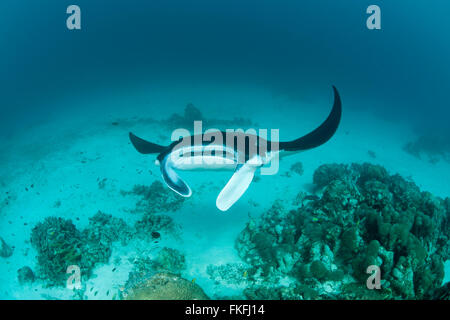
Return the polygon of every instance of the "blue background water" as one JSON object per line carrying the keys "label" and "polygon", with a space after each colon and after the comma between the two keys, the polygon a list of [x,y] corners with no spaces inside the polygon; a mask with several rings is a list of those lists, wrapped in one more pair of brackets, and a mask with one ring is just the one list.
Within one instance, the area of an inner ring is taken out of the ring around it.
{"label": "blue background water", "polygon": [[[0,160],[2,168],[0,184],[11,189],[19,198],[0,214],[10,214],[13,225],[0,224],[1,236],[16,246],[14,259],[1,282],[10,291],[0,292],[0,297],[33,297],[34,292],[15,291],[16,272],[19,267],[36,264],[33,256],[24,256],[32,226],[49,214],[72,219],[79,214],[83,224],[97,209],[128,218],[126,199],[118,196],[118,189],[128,190],[136,183],[147,184],[160,178],[151,162],[128,147],[127,128],[112,127],[110,115],[167,118],[174,109],[181,111],[190,98],[190,88],[204,113],[215,115],[214,105],[226,108],[227,104],[252,106],[239,114],[218,112],[227,120],[237,116],[251,116],[255,109],[262,108],[260,117],[268,118],[266,125],[286,119],[288,135],[294,137],[304,124],[314,126],[329,109],[330,84],[337,85],[345,104],[342,126],[332,144],[290,160],[305,163],[305,175],[289,180],[281,175],[264,178],[265,183],[253,184],[242,200],[227,216],[218,214],[214,202],[218,190],[212,188],[207,196],[191,198],[194,204],[173,216],[184,221],[185,235],[195,236],[196,246],[186,246],[189,258],[203,267],[212,262],[208,258],[234,253],[234,240],[247,221],[248,200],[263,204],[254,210],[260,212],[281,195],[289,202],[301,188],[312,182],[312,173],[320,163],[378,161],[392,172],[412,177],[424,189],[441,196],[448,196],[448,163],[431,164],[412,157],[401,150],[402,144],[415,138],[402,136],[407,130],[392,130],[399,122],[417,128],[418,133],[431,132],[450,136],[448,121],[450,114],[447,96],[450,91],[450,50],[448,18],[450,4],[447,0],[421,1],[369,1],[353,0],[341,1],[319,0],[312,1],[136,0],[121,1],[91,0],[1,0],[0,5]],[[42,134],[20,148],[17,156],[4,157],[9,145],[23,140],[19,133],[40,122],[53,125],[33,128]],[[66,8],[72,4],[80,5],[82,13],[82,31],[69,31],[66,27]],[[131,104],[115,101],[116,95],[133,96],[135,88],[162,88],[157,95],[153,90],[151,103],[146,103],[139,97]],[[382,30],[368,30],[366,9],[371,3],[381,6]],[[185,173],[198,192],[201,180],[214,181],[221,189],[230,176],[226,173],[208,176]],[[81,119],[83,125],[60,129],[69,142],[46,140],[57,126],[65,127],[71,118]],[[105,177],[114,182],[107,192],[98,192],[97,177]],[[296,103],[280,103],[276,99],[263,101],[269,94],[290,97]],[[188,93],[173,99],[178,104],[166,105],[172,87],[177,94]],[[24,192],[24,187],[33,182],[40,195]],[[316,114],[298,107],[324,105]],[[12,172],[12,186],[3,181],[3,171]],[[54,201],[62,196],[64,205],[60,210],[53,207]],[[149,168],[155,172],[153,176],[135,173]],[[137,122],[136,129],[147,133],[149,128]],[[246,88],[258,87],[257,94],[246,94]],[[17,212],[25,216],[28,226],[16,218]],[[376,151],[377,159],[368,157],[367,150]],[[208,285],[195,273],[191,273],[204,287]],[[86,157],[91,162],[87,165],[79,162]],[[209,87],[224,88],[208,93]],[[390,121],[384,122],[372,117],[378,116]],[[122,112],[125,108],[133,109],[129,114]],[[356,125],[354,119],[367,121]],[[71,103],[81,97],[83,103]],[[91,118],[93,108],[98,117]],[[55,150],[60,153],[44,157]],[[273,188],[282,185],[274,195]],[[448,262],[446,282],[450,274]],[[282,172],[291,165],[286,162]],[[214,233],[216,224],[222,228]],[[125,281],[128,273],[122,272]]]}
{"label": "blue background water", "polygon": [[[49,1],[2,0],[0,4],[0,91],[2,96],[0,127],[2,134],[21,129],[27,124],[44,119],[50,114],[71,114],[81,110],[69,110],[68,106],[60,105],[56,109],[52,103],[63,97],[73,97],[145,82],[187,83],[206,82],[215,83],[230,82],[262,85],[273,91],[301,99],[315,96],[331,84],[338,86],[347,99],[359,99],[358,108],[371,110],[389,119],[405,119],[424,128],[446,128],[449,115],[447,95],[450,90],[450,44],[448,40],[448,1],[326,1],[221,1],[194,0],[190,1],[100,1]],[[82,11],[82,31],[70,31],[65,28],[66,9],[69,4],[78,4]],[[382,30],[371,31],[366,28],[366,8],[371,4],[380,5],[382,12]]]}

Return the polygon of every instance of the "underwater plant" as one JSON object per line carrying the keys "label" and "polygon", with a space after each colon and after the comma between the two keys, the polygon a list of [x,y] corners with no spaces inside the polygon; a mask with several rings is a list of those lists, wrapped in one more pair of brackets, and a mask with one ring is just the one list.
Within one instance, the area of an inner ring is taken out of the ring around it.
{"label": "underwater plant", "polygon": [[[241,258],[251,266],[249,273],[249,285],[244,293],[248,299],[395,299],[429,299],[441,285],[444,275],[444,263],[450,256],[450,200],[437,197],[428,192],[421,191],[414,183],[396,175],[389,175],[386,169],[381,166],[365,163],[348,165],[331,164],[320,166],[314,174],[314,184],[323,191],[320,197],[301,204],[297,201],[292,209],[285,203],[278,201],[257,220],[251,219],[238,237],[235,246]],[[381,271],[381,290],[370,290],[365,286],[369,276],[366,272],[369,266],[378,266]],[[290,285],[280,286],[279,279],[291,278]]]}

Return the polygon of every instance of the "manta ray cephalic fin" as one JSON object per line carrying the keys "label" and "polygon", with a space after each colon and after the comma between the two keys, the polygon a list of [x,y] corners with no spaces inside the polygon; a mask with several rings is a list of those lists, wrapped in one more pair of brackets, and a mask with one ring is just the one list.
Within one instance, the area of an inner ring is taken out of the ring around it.
{"label": "manta ray cephalic fin", "polygon": [[177,193],[184,197],[189,197],[192,195],[192,191],[185,181],[181,179],[181,178],[175,171],[172,166],[168,156],[166,156],[163,160],[161,164],[161,173],[164,180],[168,187]]}
{"label": "manta ray cephalic fin", "polygon": [[237,167],[233,175],[219,194],[216,200],[216,205],[219,210],[223,211],[227,211],[245,192],[248,188],[253,179],[255,172],[258,167],[253,164],[246,162],[246,163]]}

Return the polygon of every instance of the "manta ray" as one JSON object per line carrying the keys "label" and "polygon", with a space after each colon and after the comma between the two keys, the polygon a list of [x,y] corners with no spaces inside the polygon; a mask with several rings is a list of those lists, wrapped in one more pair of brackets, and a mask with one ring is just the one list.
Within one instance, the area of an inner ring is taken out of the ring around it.
{"label": "manta ray", "polygon": [[131,132],[129,134],[130,141],[137,151],[143,154],[158,154],[154,163],[160,166],[162,178],[168,187],[183,197],[190,197],[193,193],[188,185],[178,174],[175,170],[185,170],[208,169],[218,170],[222,169],[234,170],[234,173],[216,199],[216,205],[219,210],[226,211],[244,194],[253,179],[256,169],[268,164],[274,160],[289,154],[293,154],[315,148],[327,142],[336,132],[340,122],[342,113],[341,100],[337,90],[333,85],[334,97],[334,103],[331,111],[327,118],[321,125],[311,132],[295,140],[283,142],[271,141],[254,133],[230,131],[209,130],[204,133],[184,136],[166,146],[153,143],[138,137]]}

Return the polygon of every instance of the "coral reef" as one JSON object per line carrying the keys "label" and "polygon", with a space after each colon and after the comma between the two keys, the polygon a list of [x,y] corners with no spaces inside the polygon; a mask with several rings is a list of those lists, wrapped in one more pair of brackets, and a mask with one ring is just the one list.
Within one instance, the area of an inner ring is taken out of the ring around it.
{"label": "coral reef", "polygon": [[195,283],[182,278],[177,275],[164,272],[163,272],[152,275],[149,279],[142,281],[135,285],[129,285],[123,293],[123,298],[129,300],[206,300],[208,298],[201,288]]}
{"label": "coral reef", "polygon": [[[50,217],[39,223],[32,229],[31,242],[37,252],[38,263],[37,274],[39,278],[47,281],[49,285],[63,285],[67,277],[66,271],[68,266],[75,265],[80,267],[82,277],[89,278],[94,267],[99,263],[107,263],[112,253],[112,246],[115,241],[125,245],[133,238],[138,238],[158,242],[162,232],[175,231],[175,225],[171,217],[158,213],[162,211],[177,210],[181,205],[184,199],[177,196],[157,181],[150,186],[135,186],[131,192],[122,192],[126,194],[135,194],[142,196],[137,205],[137,211],[144,212],[141,219],[135,222],[134,226],[128,226],[123,219],[117,218],[99,211],[94,216],[90,217],[88,226],[83,230],[79,231],[70,220],[54,217]],[[160,251],[158,258],[152,262],[152,273],[166,271],[178,274],[184,267],[184,255],[173,249],[165,248]]]}
{"label": "coral reef", "polygon": [[161,232],[165,231],[166,232],[174,232],[176,228],[175,224],[170,216],[159,214],[145,214],[142,218],[135,223],[136,235],[139,237],[146,239],[157,239],[161,236]]}
{"label": "coral reef", "polygon": [[159,239],[161,231],[174,231],[176,227],[171,217],[160,213],[162,212],[177,211],[181,207],[185,200],[185,198],[179,196],[166,187],[159,181],[155,181],[149,186],[139,185],[135,185],[131,191],[121,191],[122,195],[136,195],[140,197],[136,205],[136,208],[131,212],[138,213],[143,213],[142,218],[135,223],[135,229],[137,236],[142,238]]}
{"label": "coral reef", "polygon": [[184,202],[185,198],[178,195],[169,189],[165,187],[160,181],[155,181],[149,186],[139,185],[135,185],[131,191],[121,191],[122,195],[130,195],[130,194],[139,196],[141,199],[137,202],[135,212],[153,213],[157,213],[171,211],[177,211],[181,206]]}
{"label": "coral reef", "polygon": [[163,247],[154,259],[148,256],[141,256],[133,261],[134,265],[132,270],[129,274],[127,282],[125,286],[128,289],[145,287],[150,279],[157,274],[162,273],[167,273],[172,275],[181,276],[181,272],[186,268],[185,261],[185,256],[178,250],[171,248]]}
{"label": "coral reef", "polygon": [[313,177],[313,182],[317,187],[322,188],[329,184],[332,180],[341,180],[345,181],[351,176],[351,172],[346,165],[338,164],[326,164],[322,165],[315,170]]}
{"label": "coral reef", "polygon": [[10,257],[13,253],[13,249],[5,242],[3,238],[0,237],[0,257],[6,258]]}
{"label": "coral reef", "polygon": [[130,279],[135,277],[134,281],[139,281],[139,278],[146,278],[160,272],[167,272],[178,275],[181,275],[181,272],[186,268],[185,261],[185,256],[178,250],[171,248],[163,247],[158,253],[155,259],[145,256],[137,258],[134,262],[134,267],[132,271],[129,276]]}
{"label": "coral reef", "polygon": [[[250,220],[236,240],[236,249],[243,260],[252,266],[249,270],[249,285],[243,293],[250,299],[395,299],[425,299],[441,285],[444,275],[443,262],[450,257],[450,199],[441,199],[427,192],[421,192],[415,184],[397,175],[391,175],[381,166],[365,163],[348,165],[331,164],[320,166],[314,174],[314,184],[323,191],[322,196],[307,202],[297,201],[293,208],[279,200],[257,220]],[[369,290],[366,285],[368,277],[367,268],[372,265],[377,266],[381,269],[381,289]]]}
{"label": "coral reef", "polygon": [[50,285],[63,285],[67,277],[66,271],[68,266],[72,265],[76,265],[80,267],[82,277],[88,278],[97,263],[106,263],[111,255],[111,246],[114,241],[120,241],[125,242],[129,237],[130,232],[128,227],[123,220],[115,218],[103,213],[99,212],[91,218],[88,226],[84,231],[79,231],[71,221],[62,218],[50,217],[39,223],[33,228],[31,236],[31,243],[38,253],[38,277],[49,282]]}
{"label": "coral reef", "polygon": [[[44,221],[39,223],[33,228],[31,238],[31,243],[38,252],[38,261],[39,269],[38,273],[39,277],[48,279],[50,283],[57,284],[63,284],[66,277],[66,270],[69,265],[77,265],[81,267],[82,263],[82,256],[84,252],[84,245],[81,232],[76,228],[72,221],[54,217],[47,217]],[[91,271],[92,265],[82,265],[84,271]]]}
{"label": "coral reef", "polygon": [[110,247],[111,243],[116,241],[120,241],[125,246],[131,238],[133,234],[133,230],[121,219],[112,216],[112,215],[103,213],[99,211],[93,216],[89,218],[89,224],[87,228],[83,231],[83,235],[87,241],[98,242],[106,247]]}
{"label": "coral reef", "polygon": [[447,282],[446,284],[439,288],[435,290],[430,294],[429,298],[435,300],[450,300],[450,282]]}
{"label": "coral reef", "polygon": [[35,279],[35,276],[31,268],[27,266],[25,266],[17,270],[18,276],[18,280],[21,285],[28,283],[32,283]]}
{"label": "coral reef", "polygon": [[163,271],[175,274],[181,274],[181,271],[186,268],[185,261],[185,256],[179,251],[175,249],[165,247],[160,250],[154,263],[153,268],[157,270],[158,272]]}

